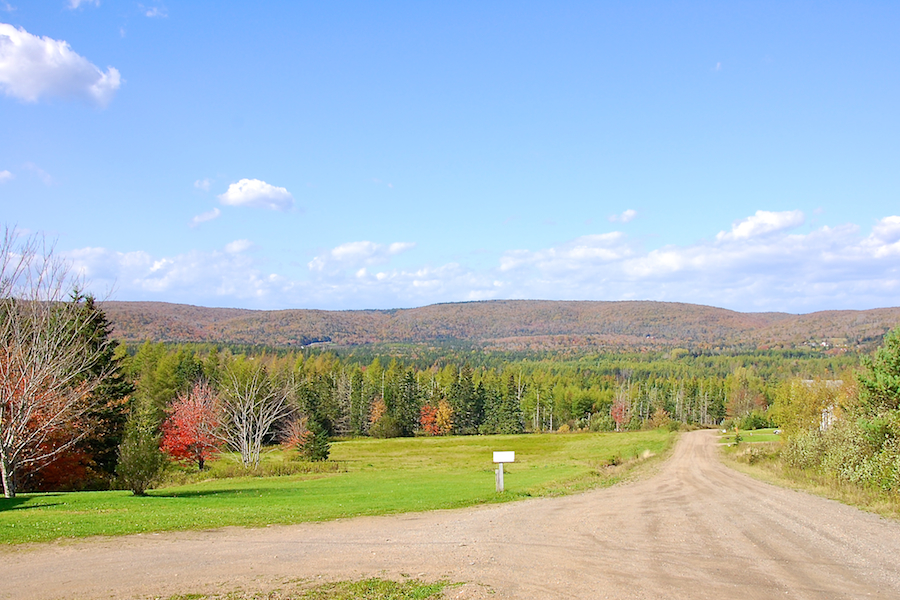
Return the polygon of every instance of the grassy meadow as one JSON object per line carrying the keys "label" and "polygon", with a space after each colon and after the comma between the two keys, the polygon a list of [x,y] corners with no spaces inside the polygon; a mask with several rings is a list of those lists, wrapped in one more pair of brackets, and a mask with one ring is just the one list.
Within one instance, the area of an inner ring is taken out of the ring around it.
{"label": "grassy meadow", "polygon": [[[55,539],[236,526],[261,526],[460,507],[539,496],[564,494],[615,483],[635,465],[643,464],[648,457],[661,456],[672,446],[676,434],[661,430],[626,433],[596,433],[361,439],[332,443],[331,460],[339,470],[270,477],[210,478],[149,491],[147,497],[136,497],[124,491],[23,494],[13,499],[0,499],[0,543],[47,542]],[[505,493],[495,492],[493,450],[515,450],[516,463],[505,465]],[[265,457],[268,463],[289,460],[282,450],[273,450]],[[220,458],[212,470],[228,468],[229,458]]]}
{"label": "grassy meadow", "polygon": [[734,444],[736,434],[740,435],[741,441],[745,443],[781,442],[783,438],[781,434],[776,434],[777,429],[773,428],[766,428],[754,430],[739,430],[737,433],[732,429],[727,430],[727,433],[720,435],[720,444]]}

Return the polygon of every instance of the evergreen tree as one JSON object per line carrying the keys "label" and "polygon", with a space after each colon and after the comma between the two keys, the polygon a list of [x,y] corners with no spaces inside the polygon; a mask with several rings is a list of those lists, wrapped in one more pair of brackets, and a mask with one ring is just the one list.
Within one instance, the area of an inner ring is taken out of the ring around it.
{"label": "evergreen tree", "polygon": [[[87,414],[87,418],[92,424],[91,432],[77,446],[93,460],[93,470],[107,486],[113,478],[118,457],[118,448],[123,439],[127,414],[127,397],[134,392],[134,386],[126,379],[122,363],[126,354],[124,346],[115,346],[110,340],[111,324],[97,305],[93,296],[89,295],[82,300],[82,310],[90,327],[83,333],[90,338],[90,345],[97,350],[99,358],[92,368],[91,375],[106,374],[93,394],[92,408]],[[77,294],[72,301],[79,302],[81,296]],[[83,483],[91,486],[91,481]]]}
{"label": "evergreen tree", "polygon": [[314,419],[307,421],[308,431],[299,449],[302,455],[309,460],[314,461],[323,461],[327,460],[330,454],[330,443],[328,433],[324,427]]}
{"label": "evergreen tree", "polygon": [[142,496],[157,483],[166,464],[166,457],[160,449],[160,436],[157,430],[156,410],[146,401],[135,404],[126,422],[124,438],[119,448],[117,473],[122,483],[136,495]]}
{"label": "evergreen tree", "polygon": [[413,369],[407,369],[400,382],[399,391],[394,407],[393,416],[396,422],[401,436],[413,436],[418,424],[421,405],[421,394]]}
{"label": "evergreen tree", "polygon": [[450,387],[448,400],[453,410],[454,418],[454,432],[461,435],[469,435],[477,433],[481,416],[478,412],[483,412],[483,407],[479,410],[476,401],[471,367],[466,363],[459,371],[456,381]]}

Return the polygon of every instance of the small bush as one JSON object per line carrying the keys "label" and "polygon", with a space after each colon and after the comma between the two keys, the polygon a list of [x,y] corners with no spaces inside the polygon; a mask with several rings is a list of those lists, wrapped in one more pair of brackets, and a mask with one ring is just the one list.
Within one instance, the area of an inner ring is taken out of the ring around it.
{"label": "small bush", "polygon": [[752,430],[768,428],[774,426],[769,420],[767,416],[763,411],[755,410],[746,415],[739,421],[738,425],[740,429],[748,430]]}
{"label": "small bush", "polygon": [[160,437],[156,430],[149,410],[138,410],[130,416],[126,424],[125,436],[119,448],[119,458],[116,470],[121,485],[137,496],[142,496],[161,479],[167,460],[160,448]]}
{"label": "small bush", "polygon": [[396,420],[392,416],[384,415],[371,425],[369,433],[372,437],[379,438],[391,438],[400,437],[401,432],[400,427]]}
{"label": "small bush", "polygon": [[609,414],[596,413],[591,416],[589,428],[592,432],[611,431],[615,431],[615,422]]}
{"label": "small bush", "polygon": [[306,459],[312,461],[324,461],[328,459],[330,452],[330,445],[328,433],[317,421],[314,420],[309,423],[309,433],[299,447],[300,453]]}

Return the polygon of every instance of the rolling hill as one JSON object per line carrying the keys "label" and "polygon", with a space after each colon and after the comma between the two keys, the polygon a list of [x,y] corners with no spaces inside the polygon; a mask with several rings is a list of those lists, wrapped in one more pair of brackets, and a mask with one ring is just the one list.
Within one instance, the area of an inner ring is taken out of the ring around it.
{"label": "rolling hill", "polygon": [[782,313],[743,313],[708,306],[650,301],[565,301],[501,300],[493,301],[438,304],[413,309],[334,311],[300,309],[267,311],[202,307],[155,302],[104,302],[102,306],[113,325],[113,336],[123,341],[208,342],[293,347],[325,342],[340,345],[357,345],[387,343],[433,344],[460,341],[499,350],[540,350],[569,348],[617,350],[676,347],[693,349],[740,348],[766,348],[815,346],[838,351],[876,344],[887,330],[900,324],[900,307],[853,311],[827,311],[797,315]]}

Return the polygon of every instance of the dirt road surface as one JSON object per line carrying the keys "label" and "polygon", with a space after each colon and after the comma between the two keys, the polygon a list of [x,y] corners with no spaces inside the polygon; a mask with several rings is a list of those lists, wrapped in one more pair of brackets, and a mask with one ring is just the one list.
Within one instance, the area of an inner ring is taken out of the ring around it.
{"label": "dirt road surface", "polygon": [[730,470],[717,460],[714,433],[701,430],[683,435],[672,456],[650,479],[569,497],[544,499],[458,510],[253,529],[242,528],[83,540],[0,551],[0,597],[9,599],[126,598],[233,589],[267,589],[288,578],[414,577],[469,582],[473,584],[448,590],[450,598],[766,599],[820,599],[900,598],[900,525],[831,501],[762,483]]}

